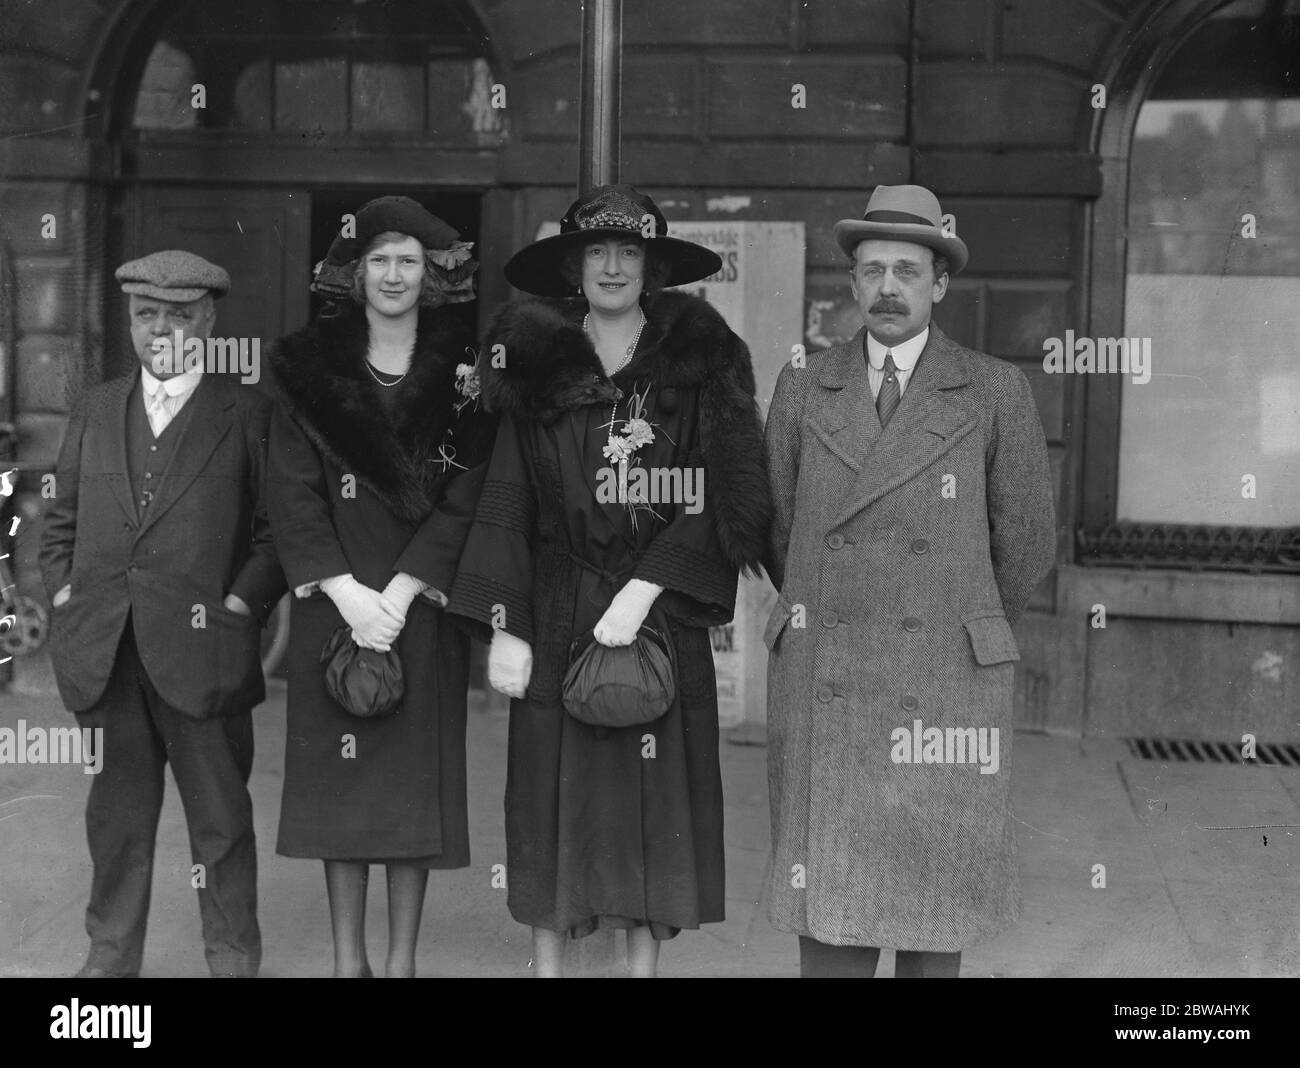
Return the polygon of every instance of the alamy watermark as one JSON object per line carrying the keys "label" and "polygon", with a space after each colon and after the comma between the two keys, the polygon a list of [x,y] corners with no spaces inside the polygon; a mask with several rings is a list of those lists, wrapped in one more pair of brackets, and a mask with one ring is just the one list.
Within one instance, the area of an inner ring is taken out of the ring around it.
{"label": "alamy watermark", "polygon": [[899,727],[891,731],[891,760],[896,764],[957,764],[978,763],[980,774],[995,774],[1000,766],[999,743],[999,728],[975,727],[924,727],[922,720],[916,719],[910,727]]}
{"label": "alamy watermark", "polygon": [[155,373],[171,375],[185,373],[196,370],[214,374],[238,373],[243,384],[256,384],[260,379],[260,338],[185,338],[183,331],[176,329],[171,338],[159,337],[151,341],[151,368]]}
{"label": "alamy watermark", "polygon": [[1050,337],[1043,342],[1043,371],[1049,374],[1086,374],[1090,373],[1131,374],[1133,384],[1145,384],[1151,380],[1152,342],[1150,338],[1125,338],[1076,336],[1073,330],[1066,330],[1064,338]]}
{"label": "alamy watermark", "polygon": [[620,464],[601,468],[597,472],[597,500],[603,504],[619,503],[633,506],[667,504],[681,504],[685,513],[693,515],[702,512],[705,474],[704,468],[648,467]]}
{"label": "alamy watermark", "polygon": [[28,726],[24,719],[18,719],[16,727],[0,727],[0,764],[82,764],[84,774],[99,774],[103,765],[103,728],[48,727]]}

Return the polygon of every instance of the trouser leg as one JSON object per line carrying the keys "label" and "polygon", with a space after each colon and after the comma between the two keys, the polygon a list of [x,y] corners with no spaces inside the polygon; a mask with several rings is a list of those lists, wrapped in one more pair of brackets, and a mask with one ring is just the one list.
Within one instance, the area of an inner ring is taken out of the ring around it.
{"label": "trouser leg", "polygon": [[86,912],[86,929],[92,943],[86,965],[120,973],[134,973],[140,970],[149,909],[156,830],[163,800],[165,749],[149,715],[148,696],[128,623],[110,679],[101,699],[90,709],[76,716],[80,728],[102,728],[103,761],[100,772],[93,776],[86,809],[86,832],[93,869],[91,892]]}
{"label": "trouser leg", "polygon": [[198,893],[206,958],[213,976],[255,976],[260,965],[262,948],[256,913],[257,858],[251,799],[247,789],[253,759],[254,741],[251,714],[247,711],[236,715],[199,719],[191,717],[168,705],[154,692],[151,704],[155,725],[163,738],[186,815],[193,863],[190,878]]}
{"label": "trouser leg", "polygon": [[806,936],[799,936],[800,962],[800,976],[807,978],[870,978],[874,976],[880,952],[879,947],[839,946],[826,944]]}
{"label": "trouser leg", "polygon": [[896,952],[895,977],[952,978],[959,976],[961,952],[949,953],[925,951],[900,951]]}

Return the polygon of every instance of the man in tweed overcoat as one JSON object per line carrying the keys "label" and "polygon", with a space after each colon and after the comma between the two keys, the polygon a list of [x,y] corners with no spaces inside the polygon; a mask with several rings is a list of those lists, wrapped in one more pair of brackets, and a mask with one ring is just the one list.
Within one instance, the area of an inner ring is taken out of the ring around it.
{"label": "man in tweed overcoat", "polygon": [[766,445],[775,505],[770,573],[781,595],[767,625],[769,777],[774,858],[769,915],[776,928],[799,935],[802,975],[873,975],[881,946],[899,950],[895,975],[957,975],[961,950],[1011,926],[1020,910],[1014,828],[1009,806],[1014,665],[1019,656],[1011,626],[1054,560],[1053,488],[1043,431],[1027,379],[1016,366],[957,345],[930,322],[930,313],[968,257],[963,241],[943,229],[938,199],[918,186],[878,187],[863,219],[838,222],[836,240],[853,260],[850,283],[867,325],[849,343],[791,362],[779,376],[767,423]]}

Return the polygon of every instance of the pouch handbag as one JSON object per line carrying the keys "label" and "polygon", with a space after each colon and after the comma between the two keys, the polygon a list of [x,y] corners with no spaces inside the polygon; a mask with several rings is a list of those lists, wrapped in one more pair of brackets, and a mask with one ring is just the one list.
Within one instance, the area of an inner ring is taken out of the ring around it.
{"label": "pouch handbag", "polygon": [[596,642],[590,634],[575,641],[571,647],[571,660],[563,684],[563,702],[566,710],[578,720],[596,726],[616,728],[650,723],[664,715],[676,697],[676,668],[673,648],[659,631],[644,625],[629,646],[608,647]]}
{"label": "pouch handbag", "polygon": [[320,662],[325,665],[325,684],[328,692],[351,715],[361,718],[374,718],[386,716],[396,711],[404,694],[403,668],[395,648],[385,652],[362,648],[353,641],[350,627],[344,626],[337,629],[326,642],[321,653]]}

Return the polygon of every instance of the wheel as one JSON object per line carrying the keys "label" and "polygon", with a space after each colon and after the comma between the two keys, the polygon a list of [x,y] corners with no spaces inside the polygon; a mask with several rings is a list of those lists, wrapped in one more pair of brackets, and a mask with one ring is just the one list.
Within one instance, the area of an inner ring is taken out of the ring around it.
{"label": "wheel", "polygon": [[7,624],[0,622],[0,649],[6,656],[17,656],[30,653],[40,648],[47,639],[49,631],[49,620],[45,609],[32,598],[17,594],[10,603],[0,607],[0,618],[12,621]]}

